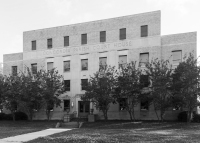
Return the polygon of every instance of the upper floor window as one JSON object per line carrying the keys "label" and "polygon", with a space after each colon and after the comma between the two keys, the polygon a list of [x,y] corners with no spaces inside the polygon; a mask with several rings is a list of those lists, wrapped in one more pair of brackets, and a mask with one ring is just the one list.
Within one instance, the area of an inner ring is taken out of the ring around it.
{"label": "upper floor window", "polygon": [[100,42],[106,42],[106,31],[101,31],[100,34]]}
{"label": "upper floor window", "polygon": [[48,39],[47,40],[47,46],[49,49],[52,48],[52,38]]}
{"label": "upper floor window", "polygon": [[32,41],[32,50],[36,50],[36,41]]}
{"label": "upper floor window", "polygon": [[82,34],[81,37],[81,44],[84,45],[82,44],[87,44],[87,34]]}
{"label": "upper floor window", "polygon": [[66,72],[70,71],[70,61],[64,61],[64,72]]}
{"label": "upper floor window", "polygon": [[127,102],[127,98],[120,98],[119,101],[119,111],[121,111],[126,110]]}
{"label": "upper floor window", "polygon": [[148,25],[145,25],[141,26],[141,37],[147,37],[148,35]]}
{"label": "upper floor window", "polygon": [[65,48],[67,46],[69,46],[69,36],[65,36],[64,39],[64,44]]}
{"label": "upper floor window", "polygon": [[173,61],[173,65],[178,65],[182,60],[182,51],[180,50],[178,51],[172,51]]}
{"label": "upper floor window", "polygon": [[126,28],[122,28],[121,30],[120,28],[120,40],[126,39]]}
{"label": "upper floor window", "polygon": [[33,74],[37,74],[37,64],[31,64],[32,75]]}
{"label": "upper floor window", "polygon": [[99,60],[99,66],[101,66],[105,67],[107,64],[107,57],[100,57]]}
{"label": "upper floor window", "polygon": [[123,66],[124,67],[127,63],[127,55],[120,55],[119,58],[119,68]]}
{"label": "upper floor window", "polygon": [[149,61],[149,53],[140,53],[140,57],[139,66],[144,67],[145,67],[146,63],[150,62]]}
{"label": "upper floor window", "polygon": [[70,100],[64,100],[64,111],[70,110]]}
{"label": "upper floor window", "polygon": [[88,79],[81,79],[81,90],[85,90],[88,83]]}
{"label": "upper floor window", "polygon": [[64,80],[65,87],[65,91],[70,91],[70,80]]}
{"label": "upper floor window", "polygon": [[12,66],[12,74],[13,76],[17,76],[17,66]]}
{"label": "upper floor window", "polygon": [[88,59],[81,59],[81,70],[88,70]]}
{"label": "upper floor window", "polygon": [[48,62],[47,65],[47,71],[49,71],[53,69],[53,62]]}

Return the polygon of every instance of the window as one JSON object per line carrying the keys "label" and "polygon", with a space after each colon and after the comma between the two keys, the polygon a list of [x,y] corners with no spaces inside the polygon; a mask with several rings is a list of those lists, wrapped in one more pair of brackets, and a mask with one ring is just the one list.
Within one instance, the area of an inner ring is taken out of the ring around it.
{"label": "window", "polygon": [[31,64],[32,75],[33,74],[37,74],[37,64]]}
{"label": "window", "polygon": [[174,51],[172,52],[173,60],[173,65],[178,65],[182,60],[182,51],[180,50],[178,51]]}
{"label": "window", "polygon": [[119,111],[121,111],[126,110],[127,100],[127,98],[120,98],[119,101]]}
{"label": "window", "polygon": [[36,41],[32,41],[32,50],[36,50]]}
{"label": "window", "polygon": [[65,91],[70,91],[70,80],[64,80],[65,87]]}
{"label": "window", "polygon": [[49,71],[53,69],[53,62],[48,62],[47,65],[47,71]]}
{"label": "window", "polygon": [[141,37],[147,37],[148,35],[148,25],[145,25],[141,26]]}
{"label": "window", "polygon": [[140,53],[140,57],[139,66],[144,67],[145,67],[146,63],[150,62],[149,61],[149,53]]}
{"label": "window", "polygon": [[85,90],[86,89],[85,86],[87,86],[88,82],[88,79],[81,79],[81,86],[82,86],[81,90]]}
{"label": "window", "polygon": [[12,74],[13,76],[17,76],[17,66],[12,66]]}
{"label": "window", "polygon": [[143,87],[148,87],[149,85],[149,79],[148,75],[141,75],[140,78],[140,83],[141,83]]}
{"label": "window", "polygon": [[52,48],[52,38],[48,39],[47,40],[47,46],[49,49]]}
{"label": "window", "polygon": [[70,70],[70,61],[64,61],[64,72],[69,72]]}
{"label": "window", "polygon": [[64,111],[70,110],[70,100],[64,100]]}
{"label": "window", "polygon": [[125,55],[120,55],[119,58],[119,67],[120,69],[123,65],[124,68],[127,62],[127,56]]}
{"label": "window", "polygon": [[88,59],[82,59],[81,62],[81,70],[88,70]]}
{"label": "window", "polygon": [[65,48],[67,46],[69,46],[69,36],[65,36],[64,39],[64,44]]}
{"label": "window", "polygon": [[105,68],[107,64],[107,57],[100,57],[99,60],[99,66],[101,66]]}
{"label": "window", "polygon": [[121,30],[120,28],[120,40],[126,39],[126,28],[122,28]]}
{"label": "window", "polygon": [[148,110],[149,108],[149,102],[147,101],[141,101],[141,107],[140,105],[141,109],[142,110]]}
{"label": "window", "polygon": [[82,44],[87,44],[87,34],[82,34],[81,37],[81,44],[84,45]]}
{"label": "window", "polygon": [[100,34],[100,42],[106,42],[106,31],[101,31]]}

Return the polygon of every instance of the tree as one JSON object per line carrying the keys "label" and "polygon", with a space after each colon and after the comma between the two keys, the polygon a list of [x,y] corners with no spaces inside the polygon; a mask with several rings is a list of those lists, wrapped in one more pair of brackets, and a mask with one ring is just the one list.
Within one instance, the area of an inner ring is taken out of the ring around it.
{"label": "tree", "polygon": [[107,113],[109,109],[110,105],[110,103],[114,103],[113,92],[113,91],[115,87],[117,75],[117,70],[116,72],[115,67],[107,66],[100,65],[100,69],[92,76],[90,78],[88,82],[89,83],[83,83],[82,86],[85,86],[86,91],[84,95],[80,98],[84,101],[89,101],[93,103],[95,107],[103,112],[104,118],[106,121],[108,118]]}
{"label": "tree", "polygon": [[5,107],[7,109],[11,111],[13,117],[13,121],[15,121],[15,112],[16,112],[18,107],[19,107],[20,98],[21,94],[21,83],[22,85],[21,79],[19,75],[18,73],[16,76],[10,75],[6,77],[5,76],[4,83],[3,104]]}
{"label": "tree", "polygon": [[4,92],[5,88],[4,85],[5,87],[4,77],[0,75],[0,112],[2,110],[3,106],[2,106],[4,94],[5,90]]}
{"label": "tree", "polygon": [[159,121],[159,117],[157,113],[157,110],[160,110],[160,120],[163,121],[165,112],[170,106],[171,108],[171,100],[172,96],[170,88],[172,84],[172,75],[173,69],[172,71],[172,66],[170,65],[168,60],[162,60],[154,59],[156,60],[152,60],[151,63],[147,63],[146,66],[147,69],[145,71],[149,78],[151,83],[150,90],[150,95],[152,98],[152,102],[154,106],[155,112],[157,116],[157,117]]}
{"label": "tree", "polygon": [[118,100],[119,103],[119,99],[124,98],[126,98],[127,99],[125,105],[124,103],[125,108],[128,112],[131,120],[135,119],[134,111],[134,107],[140,102],[140,98],[141,88],[140,78],[142,71],[138,68],[136,68],[136,62],[131,62],[133,63],[130,63],[120,67],[120,71],[119,76],[117,82],[117,87],[115,91],[115,96]]}
{"label": "tree", "polygon": [[45,70],[41,70],[38,72],[39,76],[39,81],[41,81],[41,86],[40,88],[42,89],[40,93],[42,97],[42,100],[44,103],[46,110],[47,119],[50,120],[50,115],[51,111],[54,107],[54,105],[59,106],[60,106],[61,100],[57,97],[66,91],[64,89],[64,83],[62,75],[60,75],[57,73],[59,72],[54,69],[46,71]]}
{"label": "tree", "polygon": [[24,73],[21,74],[21,82],[22,80],[21,89],[21,96],[19,101],[20,103],[20,107],[21,105],[27,114],[28,112],[29,119],[32,121],[35,111],[41,109],[42,105],[42,98],[41,94],[40,94],[42,90],[41,87],[41,82],[39,77],[39,73],[36,73],[34,76],[28,67],[25,69],[27,70],[26,74]]}
{"label": "tree", "polygon": [[199,99],[199,94],[200,86],[199,88],[200,71],[200,67],[198,64],[197,60],[191,52],[188,57],[184,56],[184,61],[180,63],[174,71],[173,78],[173,92],[175,96],[176,99],[180,99],[178,100],[182,102],[178,102],[184,107],[187,108],[187,122],[191,122],[191,118],[194,108],[198,106],[199,102],[197,99],[198,97]]}

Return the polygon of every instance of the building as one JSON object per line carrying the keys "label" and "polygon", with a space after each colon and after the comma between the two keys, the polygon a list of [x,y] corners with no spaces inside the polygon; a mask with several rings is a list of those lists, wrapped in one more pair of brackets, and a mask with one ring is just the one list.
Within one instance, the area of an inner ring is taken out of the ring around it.
{"label": "building", "polygon": [[[23,53],[8,54],[4,55],[4,74],[14,74],[19,71],[23,71],[24,65],[34,68],[38,70],[42,68],[49,69],[54,67],[64,76],[65,82],[68,87],[68,91],[59,97],[62,99],[62,107],[55,107],[52,119],[62,119],[67,109],[70,109],[70,113],[77,113],[76,116],[80,115],[81,116],[87,115],[92,107],[92,104],[85,104],[80,100],[80,96],[84,94],[84,90],[81,86],[81,82],[88,80],[89,76],[98,71],[100,62],[117,67],[120,64],[132,61],[136,61],[145,62],[155,58],[169,59],[173,66],[177,66],[178,64],[186,53],[193,52],[196,56],[196,36],[196,32],[185,33],[161,36],[161,11],[154,11],[145,13],[126,16],[108,19],[82,23],[56,27],[37,30],[23,32]],[[153,120],[157,118],[152,106],[146,108],[145,103],[140,103],[135,109],[136,119]],[[108,119],[129,119],[129,114],[123,109],[123,104],[112,104],[108,113]],[[165,119],[174,120],[179,111],[174,111],[172,109],[166,112]],[[41,111],[36,113],[35,119],[46,119],[45,111]],[[95,109],[94,112],[101,119],[103,118],[103,114]]]}
{"label": "building", "polygon": [[3,65],[4,64],[0,63],[0,75],[3,75]]}

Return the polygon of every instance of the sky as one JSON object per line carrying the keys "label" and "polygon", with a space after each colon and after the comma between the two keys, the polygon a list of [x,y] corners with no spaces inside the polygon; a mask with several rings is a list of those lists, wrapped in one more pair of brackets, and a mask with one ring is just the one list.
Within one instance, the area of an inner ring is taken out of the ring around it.
{"label": "sky", "polygon": [[[200,0],[0,0],[0,63],[3,62],[3,54],[8,54],[22,52],[23,50],[23,32],[33,30],[66,25],[97,20],[98,20],[141,13],[159,10],[161,10],[161,35],[165,35],[172,34],[190,32],[197,31],[197,35],[200,33]],[[200,51],[197,44],[197,54],[200,55]],[[197,43],[200,43],[200,38],[197,36]]]}

